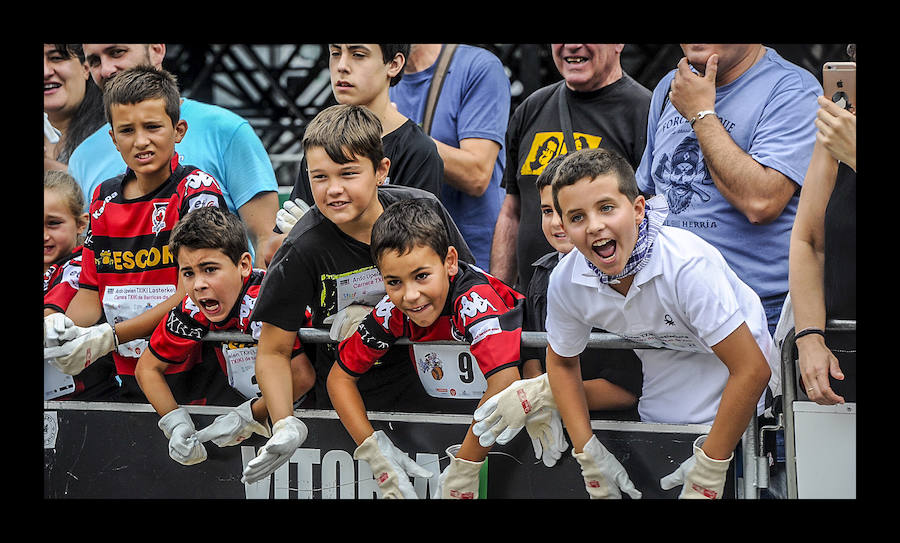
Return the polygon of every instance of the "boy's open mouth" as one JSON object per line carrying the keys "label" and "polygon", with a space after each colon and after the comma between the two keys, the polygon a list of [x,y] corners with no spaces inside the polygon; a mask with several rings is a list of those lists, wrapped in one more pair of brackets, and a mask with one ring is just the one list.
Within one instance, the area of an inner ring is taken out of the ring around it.
{"label": "boy's open mouth", "polygon": [[609,259],[616,253],[616,241],[609,239],[607,240],[599,240],[592,245],[593,252],[603,259]]}
{"label": "boy's open mouth", "polygon": [[204,310],[206,312],[212,314],[218,313],[221,308],[220,304],[217,300],[209,298],[198,299],[198,302]]}

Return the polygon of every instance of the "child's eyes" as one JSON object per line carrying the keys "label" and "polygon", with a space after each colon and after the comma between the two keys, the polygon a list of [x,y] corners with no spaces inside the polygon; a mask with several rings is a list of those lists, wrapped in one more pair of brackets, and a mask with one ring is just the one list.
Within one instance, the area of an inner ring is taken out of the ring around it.
{"label": "child's eyes", "polygon": [[430,273],[426,272],[421,272],[415,276],[416,281],[421,281],[427,279],[430,275]]}
{"label": "child's eyes", "polygon": [[400,283],[400,281],[395,279],[391,279],[386,281],[387,286],[394,287],[398,286]]}

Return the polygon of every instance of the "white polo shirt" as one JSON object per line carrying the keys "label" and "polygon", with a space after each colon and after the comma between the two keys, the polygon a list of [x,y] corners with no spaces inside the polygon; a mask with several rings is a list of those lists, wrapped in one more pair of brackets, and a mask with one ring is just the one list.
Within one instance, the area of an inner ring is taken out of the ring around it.
{"label": "white polo shirt", "polygon": [[[780,382],[780,367],[761,302],[755,292],[735,275],[717,249],[689,231],[663,225],[654,243],[650,259],[636,275],[626,297],[601,282],[586,264],[584,255],[576,250],[565,256],[550,275],[546,329],[549,344],[558,355],[569,357],[579,355],[584,349],[592,328],[597,327],[631,340],[664,349],[635,349],[643,365],[643,387],[638,409],[642,421],[678,424],[712,424],[729,372],[711,348],[730,334],[745,321],[772,369],[771,385]],[[758,415],[763,410],[764,394],[758,404]]]}

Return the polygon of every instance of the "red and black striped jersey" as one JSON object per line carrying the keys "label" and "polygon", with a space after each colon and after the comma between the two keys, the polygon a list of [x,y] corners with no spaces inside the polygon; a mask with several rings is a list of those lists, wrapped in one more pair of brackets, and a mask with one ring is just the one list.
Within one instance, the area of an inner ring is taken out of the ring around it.
{"label": "red and black striped jersey", "polygon": [[[169,247],[170,233],[178,219],[194,209],[207,206],[227,207],[218,182],[209,175],[193,166],[180,165],[177,153],[171,160],[172,173],[169,179],[152,192],[138,198],[126,199],[123,190],[126,183],[134,179],[134,173],[129,169],[122,175],[105,181],[95,190],[89,210],[89,226],[84,245],[79,288],[97,289],[108,322],[113,323],[129,318],[110,314],[118,307],[106,298],[112,290],[122,294],[121,304],[131,303],[132,313],[140,302],[125,297],[146,296],[147,288],[156,289],[160,294],[143,309],[145,310],[174,293],[174,287],[177,283],[177,265]],[[118,352],[113,352],[119,374],[132,375],[138,358],[123,356]],[[132,289],[139,294],[129,294],[127,288],[136,286],[145,288]]]}
{"label": "red and black striped jersey", "polygon": [[454,340],[467,342],[485,378],[503,368],[519,365],[523,312],[526,297],[474,265],[459,260],[459,272],[450,278],[450,288],[444,309],[435,323],[425,328],[416,325],[385,296],[362,321],[354,334],[339,344],[337,363],[350,374],[358,377],[365,373],[399,337],[406,337],[415,342]]}
{"label": "red and black striped jersey", "polygon": [[[265,270],[254,269],[244,281],[244,285],[240,294],[227,318],[219,323],[209,321],[192,299],[188,296],[161,321],[151,336],[148,348],[159,360],[174,365],[182,365],[187,362],[200,363],[203,337],[210,331],[226,331],[250,334],[254,340],[258,340],[261,323],[249,320],[265,274]],[[219,343],[216,347],[216,354],[221,370],[227,374],[227,365]],[[295,341],[292,358],[304,351],[298,335]]]}
{"label": "red and black striped jersey", "polygon": [[56,261],[43,274],[44,298],[44,309],[49,308],[59,312],[64,313],[78,289],[82,258],[82,246],[78,246],[70,253]]}

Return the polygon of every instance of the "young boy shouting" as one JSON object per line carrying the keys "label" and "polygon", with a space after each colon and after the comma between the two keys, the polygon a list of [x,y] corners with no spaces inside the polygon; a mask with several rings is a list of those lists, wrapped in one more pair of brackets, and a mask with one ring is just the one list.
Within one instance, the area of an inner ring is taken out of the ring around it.
{"label": "young boy shouting", "polygon": [[[521,326],[524,296],[478,268],[458,259],[457,250],[450,244],[440,216],[430,207],[414,200],[393,203],[375,222],[372,232],[371,254],[383,278],[386,294],[350,337],[340,343],[337,360],[328,377],[328,389],[332,402],[344,425],[358,446],[353,457],[369,461],[384,497],[415,497],[407,475],[423,476],[419,467],[409,468],[406,455],[396,449],[383,431],[375,432],[366,415],[366,407],[355,384],[399,337],[407,337],[414,342],[457,339],[471,345],[458,355],[475,359],[484,380],[457,376],[455,359],[445,371],[439,360],[413,354],[423,386],[430,389],[434,380],[443,381],[457,390],[459,395],[485,399],[504,389],[519,377]],[[439,493],[441,498],[473,499],[478,497],[479,471],[489,449],[481,446],[470,428],[461,445],[449,447],[450,465],[440,476]]]}
{"label": "young boy shouting", "polygon": [[[483,446],[509,443],[524,426],[532,442],[536,457],[549,467],[554,466],[567,448],[559,413],[552,401],[545,371],[545,349],[522,348],[522,380],[515,382],[505,391],[484,402],[473,414],[477,423],[472,427]],[[642,376],[640,361],[632,349],[587,349],[581,356],[581,370],[588,407],[592,418],[619,420],[639,420],[636,405],[641,392]],[[546,332],[547,292],[550,275],[563,257],[574,249],[553,203],[551,181],[566,155],[554,157],[544,168],[535,182],[540,198],[541,228],[546,239],[554,250],[533,263],[534,270],[526,290],[526,302],[523,330]],[[526,414],[518,402],[506,401],[508,405],[518,410],[519,417],[502,417],[513,414],[496,408],[508,396],[517,396],[520,388],[542,388],[548,401],[544,402],[545,414],[532,410]]]}
{"label": "young boy shouting", "polygon": [[[141,66],[118,73],[106,86],[104,102],[112,139],[128,167],[124,174],[106,181],[95,190],[89,210],[90,224],[84,245],[78,291],[64,313],[56,313],[45,318],[45,358],[54,358],[67,374],[76,375],[100,356],[111,352],[124,389],[123,399],[143,401],[144,397],[134,377],[135,366],[146,345],[146,339],[168,311],[184,298],[184,290],[180,288],[175,263],[168,246],[170,232],[179,218],[196,209],[207,206],[226,207],[217,181],[198,168],[180,164],[174,146],[186,135],[187,123],[179,117],[180,96],[175,78],[164,70]],[[167,375],[180,402],[203,401],[203,396],[190,395],[174,382],[189,380],[186,367],[172,366]]]}
{"label": "young boy shouting", "polygon": [[587,491],[594,497],[608,497],[615,482],[625,472],[592,434],[578,362],[593,325],[628,339],[661,348],[636,350],[643,364],[644,380],[638,407],[642,421],[681,424],[711,424],[710,433],[695,440],[694,453],[672,474],[660,480],[664,490],[682,484],[681,498],[720,498],[733,451],[751,418],[762,411],[766,384],[777,367],[763,307],[757,295],[735,275],[715,248],[686,230],[662,225],[668,209],[658,197],[648,202],[638,193],[632,168],[620,156],[598,148],[572,153],[560,166],[552,185],[555,207],[576,250],[565,257],[550,276],[546,327],[548,336],[547,369],[551,391],[572,440],[573,454],[581,465]]}
{"label": "young boy shouting", "polygon": [[[188,466],[206,459],[206,451],[202,443],[210,439],[219,446],[236,445],[254,433],[268,437],[272,434],[267,421],[268,413],[254,378],[255,345],[217,344],[202,340],[209,331],[232,331],[250,334],[254,339],[258,339],[259,323],[249,320],[266,270],[253,268],[244,224],[238,216],[216,207],[203,207],[179,220],[172,232],[170,244],[187,296],[157,326],[137,364],[135,375],[147,398],[161,417],[159,425],[169,440],[169,455],[177,461]],[[178,405],[164,377],[171,365],[200,365],[207,366],[205,379],[192,385],[207,388],[207,397],[211,399],[214,386],[224,398],[232,389],[238,393],[237,400],[220,404],[233,406],[242,398],[247,400],[197,433],[189,414]],[[294,400],[298,399],[312,387],[315,373],[297,337],[291,359]],[[303,422],[291,422],[305,431]]]}
{"label": "young boy shouting", "polygon": [[[391,162],[384,154],[381,122],[371,110],[356,105],[336,105],[321,111],[305,129],[303,144],[315,205],[296,222],[270,263],[251,319],[261,322],[256,369],[258,382],[273,422],[293,415],[290,370],[290,357],[298,329],[307,325],[306,310],[310,309],[312,326],[319,327],[331,321],[335,340],[343,339],[385,294],[384,285],[372,259],[369,245],[373,223],[389,205],[399,200],[421,200],[436,210],[461,260],[472,261],[472,255],[449,215],[433,194],[411,187],[383,185]],[[419,405],[429,397],[413,382],[417,379],[406,349],[390,349],[359,382],[360,390],[371,409],[398,409],[398,405]],[[273,436],[244,471],[244,481],[252,483],[267,475],[288,460],[296,447],[298,435],[290,432],[281,437],[273,425]],[[325,382],[336,356],[336,344],[318,344],[313,360],[316,373],[315,398],[317,409],[331,409]]]}

